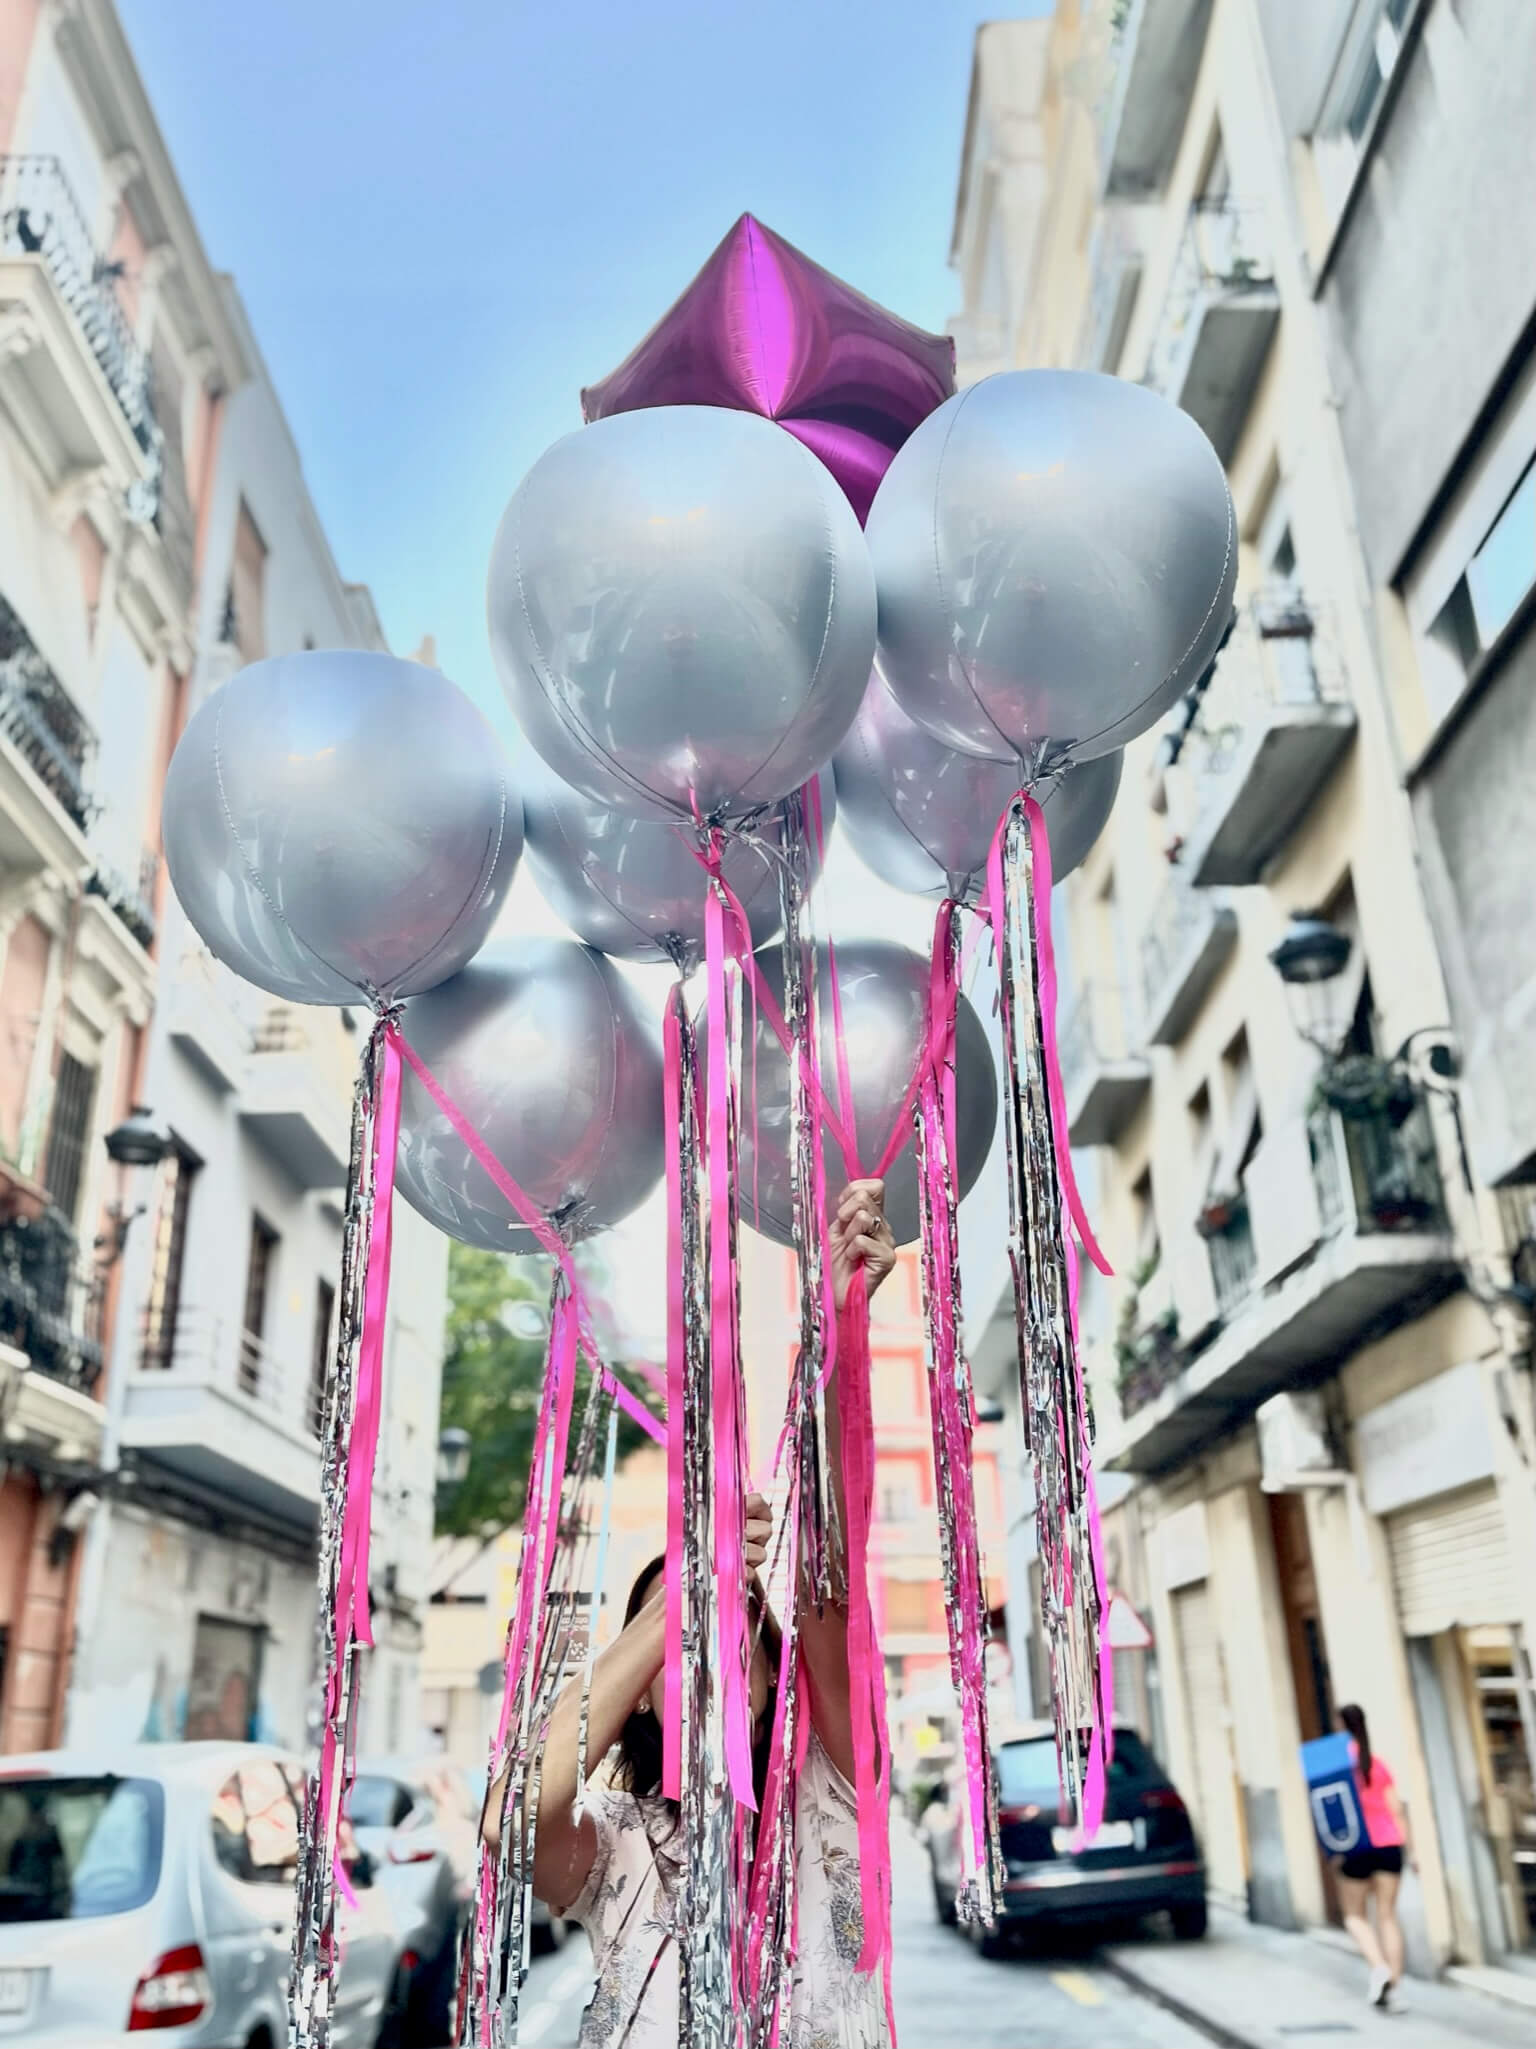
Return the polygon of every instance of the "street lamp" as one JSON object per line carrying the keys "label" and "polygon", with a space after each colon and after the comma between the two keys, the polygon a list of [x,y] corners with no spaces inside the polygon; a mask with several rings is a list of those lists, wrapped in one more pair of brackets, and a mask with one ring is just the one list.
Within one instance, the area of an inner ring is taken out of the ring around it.
{"label": "street lamp", "polygon": [[1349,963],[1353,942],[1327,919],[1313,912],[1294,912],[1285,934],[1268,956],[1285,986],[1295,1024],[1300,1035],[1328,1061],[1337,1054],[1352,1021],[1340,1015],[1336,1007],[1339,981]]}
{"label": "street lamp", "polygon": [[[104,1136],[104,1146],[110,1160],[119,1167],[135,1170],[158,1167],[172,1147],[170,1134],[154,1122],[153,1114],[146,1106],[134,1105],[127,1118]],[[107,1205],[106,1214],[109,1227],[93,1241],[99,1269],[107,1269],[121,1260],[132,1223],[146,1211],[142,1202],[129,1212],[120,1199]]]}
{"label": "street lamp", "polygon": [[471,1437],[467,1430],[457,1426],[448,1426],[442,1430],[438,1443],[436,1467],[436,1482],[439,1495],[450,1494],[462,1485],[468,1474],[471,1458]]}

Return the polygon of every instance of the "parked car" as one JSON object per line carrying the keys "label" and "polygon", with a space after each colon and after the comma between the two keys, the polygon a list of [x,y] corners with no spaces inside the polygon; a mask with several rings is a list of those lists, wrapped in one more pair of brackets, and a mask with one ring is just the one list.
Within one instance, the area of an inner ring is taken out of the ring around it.
{"label": "parked car", "polygon": [[[561,1949],[568,1938],[571,1924],[551,1914],[543,1902],[535,1899],[532,1906],[530,1936],[530,1946],[534,1955],[549,1954]],[[476,1838],[478,1846],[478,1817],[484,1813],[487,1775],[483,1770],[465,1774],[474,1791],[474,1802],[477,1819]]]}
{"label": "parked car", "polygon": [[[994,1747],[1005,1883],[997,1927],[977,1930],[975,1940],[994,1953],[1026,1922],[1066,1921],[1110,1924],[1166,1910],[1180,1939],[1203,1937],[1207,1921],[1204,1862],[1185,1804],[1147,1746],[1132,1729],[1118,1729],[1109,1773],[1104,1822],[1091,1847],[1073,1848],[1075,1828],[1061,1810],[1056,1745],[1049,1723],[1030,1724]],[[942,1922],[953,1924],[961,1875],[961,1806],[954,1798],[925,1817],[935,1908]]]}
{"label": "parked car", "polygon": [[[299,1762],[265,1746],[223,1743],[138,1745],[111,1752],[52,1752],[10,1757],[0,1763],[0,2043],[13,2037],[31,2049],[102,2044],[151,2030],[172,2049],[275,2049],[287,2039],[286,1992],[293,1932],[293,1886],[304,1798],[304,1773]],[[337,1903],[342,1958],[331,2030],[336,2049],[397,2043],[404,1999],[398,1932],[369,1858],[346,1832],[342,1846],[355,1898]]]}
{"label": "parked car", "polygon": [[409,1979],[406,2032],[411,2043],[439,2044],[448,2040],[452,2026],[460,1943],[477,1882],[480,1804],[471,1775],[442,1757],[419,1761],[391,1760],[358,1761],[347,1808],[360,1846],[373,1857],[401,1934],[404,1965]]}

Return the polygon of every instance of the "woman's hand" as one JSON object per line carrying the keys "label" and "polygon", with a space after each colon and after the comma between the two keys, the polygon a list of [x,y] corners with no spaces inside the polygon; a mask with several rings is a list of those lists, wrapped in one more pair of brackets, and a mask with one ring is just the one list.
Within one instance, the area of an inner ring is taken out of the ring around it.
{"label": "woman's hand", "polygon": [[854,1272],[862,1266],[866,1274],[868,1293],[871,1297],[895,1267],[896,1251],[893,1235],[884,1214],[885,1187],[883,1181],[867,1179],[853,1182],[840,1195],[830,1229],[835,1303],[840,1311],[845,1304]]}
{"label": "woman's hand", "polygon": [[744,1562],[749,1576],[760,1570],[766,1563],[773,1530],[771,1508],[761,1493],[748,1494],[745,1504],[745,1533]]}

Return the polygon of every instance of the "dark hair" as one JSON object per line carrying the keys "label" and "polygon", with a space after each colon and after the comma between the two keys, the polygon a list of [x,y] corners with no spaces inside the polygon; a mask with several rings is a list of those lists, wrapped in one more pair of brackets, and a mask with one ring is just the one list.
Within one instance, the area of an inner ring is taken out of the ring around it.
{"label": "dark hair", "polygon": [[[622,1728],[617,1745],[620,1755],[615,1783],[638,1798],[660,1799],[663,1765],[663,1731],[658,1717],[647,1711],[632,1710]],[[782,1634],[755,1580],[749,1590],[749,1608],[769,1664],[769,1698],[753,1732],[752,1756],[755,1792],[761,1809],[771,1749]],[[625,1610],[625,1627],[634,1621],[666,1564],[665,1556],[657,1556],[644,1567],[633,1584]],[[676,1821],[677,1805],[671,1801],[665,1803]]]}
{"label": "dark hair", "polygon": [[1370,1785],[1373,1771],[1373,1756],[1364,1711],[1359,1705],[1349,1704],[1339,1708],[1339,1719],[1344,1728],[1353,1739],[1357,1748],[1359,1772],[1364,1783]]}

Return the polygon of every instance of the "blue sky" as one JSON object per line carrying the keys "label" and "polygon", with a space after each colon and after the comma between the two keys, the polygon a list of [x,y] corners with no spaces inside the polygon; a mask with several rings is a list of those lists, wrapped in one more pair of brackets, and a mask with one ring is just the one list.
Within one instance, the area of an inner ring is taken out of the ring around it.
{"label": "blue sky", "polygon": [[432,631],[443,668],[484,701],[496,695],[484,630],[483,577],[496,522],[522,474],[550,441],[579,423],[578,390],[616,364],[657,318],[740,212],[748,209],[860,288],[922,325],[941,329],[956,300],[946,261],[974,29],[975,0],[784,0],[752,8],[722,0],[266,0],[257,8],[168,0],[118,0],[129,36],[213,262],[236,274],[344,574],[370,583],[394,647],[407,653]]}

